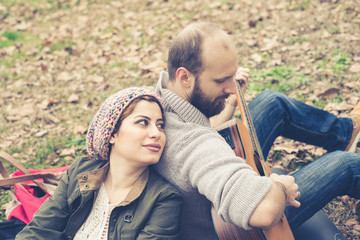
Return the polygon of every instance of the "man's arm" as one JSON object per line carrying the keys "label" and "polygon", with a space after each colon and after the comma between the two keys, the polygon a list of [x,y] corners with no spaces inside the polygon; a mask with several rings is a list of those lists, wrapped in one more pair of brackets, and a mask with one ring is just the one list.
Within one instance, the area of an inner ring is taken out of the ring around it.
{"label": "man's arm", "polygon": [[[284,176],[279,176],[280,179],[258,176],[256,172],[242,159],[236,156],[234,152],[224,138],[213,129],[188,123],[185,128],[181,119],[174,118],[169,121],[173,130],[167,132],[168,138],[168,145],[166,158],[171,159],[171,163],[176,170],[177,179],[183,179],[181,184],[186,188],[190,185],[212,202],[219,215],[227,222],[233,223],[245,229],[249,229],[252,226],[258,226],[265,225],[256,217],[258,213],[260,216],[269,211],[273,210],[281,216],[285,207],[285,204],[275,207],[266,207],[274,204],[278,204],[280,197],[285,198],[280,190],[276,195],[276,190],[282,189],[271,186],[274,180],[282,183],[288,188],[287,184],[284,180]],[[275,220],[277,215],[270,212],[272,216],[270,218]],[[250,223],[250,217],[254,218]]]}
{"label": "man's arm", "polygon": [[286,206],[300,207],[300,202],[296,200],[298,188],[298,186],[295,182],[293,177],[291,176],[273,174],[269,177],[274,181],[269,191],[255,209],[249,220],[249,225],[253,227],[262,228],[268,228],[279,222],[284,212]]}

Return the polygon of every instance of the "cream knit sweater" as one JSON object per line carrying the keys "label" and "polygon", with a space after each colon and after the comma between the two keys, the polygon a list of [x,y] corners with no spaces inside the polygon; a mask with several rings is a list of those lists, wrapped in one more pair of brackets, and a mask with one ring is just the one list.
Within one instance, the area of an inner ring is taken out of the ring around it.
{"label": "cream knit sweater", "polygon": [[213,203],[219,214],[225,220],[249,230],[248,221],[250,216],[258,204],[270,189],[272,183],[270,179],[265,177],[260,177],[246,164],[244,160],[236,156],[230,147],[216,131],[210,127],[210,122],[201,112],[192,105],[166,88],[168,77],[167,72],[161,72],[159,81],[156,90],[160,95],[165,108],[166,125],[165,130],[167,141],[161,160],[155,167],[160,174],[179,188],[183,194],[184,202],[181,227],[182,231],[181,239],[188,240],[194,239],[199,240],[207,240],[218,239],[211,218],[211,203]]}

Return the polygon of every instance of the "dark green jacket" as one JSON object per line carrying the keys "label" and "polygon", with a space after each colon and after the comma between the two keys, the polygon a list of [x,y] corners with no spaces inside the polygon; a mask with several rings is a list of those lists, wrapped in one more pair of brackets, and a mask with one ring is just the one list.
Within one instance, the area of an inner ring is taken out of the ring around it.
{"label": "dark green jacket", "polygon": [[[89,214],[99,189],[105,178],[109,166],[107,161],[93,160],[88,158],[84,158],[74,162],[61,180],[54,194],[44,202],[40,208],[35,214],[33,219],[16,237],[16,239],[73,239],[76,233]],[[182,204],[182,199],[180,194],[177,189],[162,179],[155,171],[150,168],[141,175],[130,191],[128,195],[112,212],[110,218],[108,234],[108,239],[178,239],[180,228],[179,224],[180,220]]]}

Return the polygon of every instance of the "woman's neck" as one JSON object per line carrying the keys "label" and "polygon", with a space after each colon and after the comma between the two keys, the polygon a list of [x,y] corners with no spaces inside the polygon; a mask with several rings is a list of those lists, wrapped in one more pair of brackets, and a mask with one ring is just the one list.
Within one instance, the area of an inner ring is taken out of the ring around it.
{"label": "woman's neck", "polygon": [[135,184],[139,177],[144,171],[147,167],[137,168],[130,166],[119,161],[110,162],[109,169],[104,182],[105,187],[110,203],[115,203],[123,201],[131,189],[131,187]]}

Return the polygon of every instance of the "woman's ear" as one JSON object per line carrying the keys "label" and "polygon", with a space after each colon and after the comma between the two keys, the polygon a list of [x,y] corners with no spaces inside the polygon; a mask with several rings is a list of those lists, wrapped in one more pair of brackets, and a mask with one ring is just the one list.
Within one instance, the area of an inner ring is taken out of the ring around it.
{"label": "woman's ear", "polygon": [[194,84],[194,78],[193,74],[190,73],[186,68],[182,67],[179,67],[176,72],[176,76],[180,83],[183,88],[190,91]]}
{"label": "woman's ear", "polygon": [[111,136],[109,143],[112,144],[116,143],[115,142],[115,136]]}

